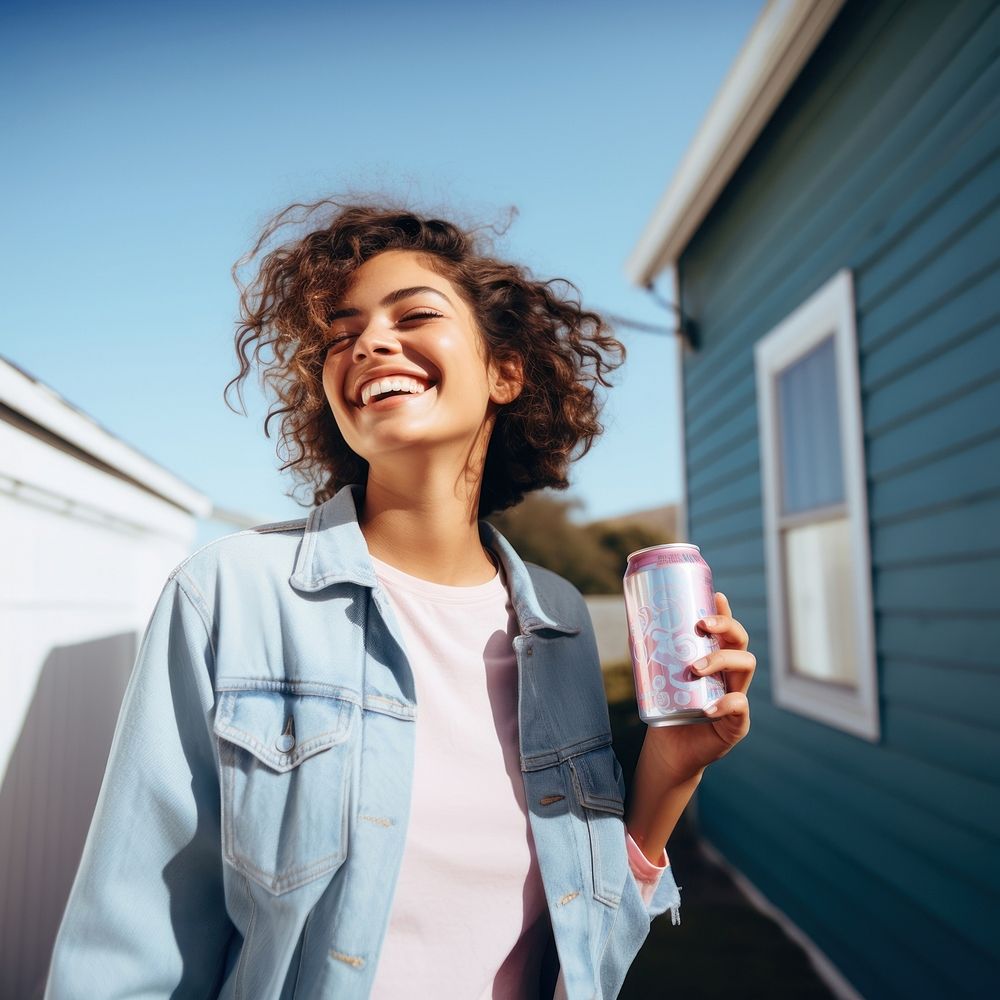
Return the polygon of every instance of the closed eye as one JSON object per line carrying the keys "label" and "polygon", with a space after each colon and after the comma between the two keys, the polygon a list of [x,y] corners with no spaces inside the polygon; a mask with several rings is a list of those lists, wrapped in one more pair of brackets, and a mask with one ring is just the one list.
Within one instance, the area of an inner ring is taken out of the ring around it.
{"label": "closed eye", "polygon": [[326,348],[328,351],[339,347],[343,347],[350,340],[355,338],[358,334],[345,334],[336,336],[327,341]]}
{"label": "closed eye", "polygon": [[[407,323],[413,321],[437,318],[441,318],[443,314],[430,310],[411,313],[399,321],[401,323]],[[348,341],[360,335],[352,332],[335,336],[327,342],[326,347],[328,351],[344,345]]]}
{"label": "closed eye", "polygon": [[424,311],[409,314],[400,321],[403,322],[408,322],[412,320],[420,319],[439,318],[442,314],[432,311]]}

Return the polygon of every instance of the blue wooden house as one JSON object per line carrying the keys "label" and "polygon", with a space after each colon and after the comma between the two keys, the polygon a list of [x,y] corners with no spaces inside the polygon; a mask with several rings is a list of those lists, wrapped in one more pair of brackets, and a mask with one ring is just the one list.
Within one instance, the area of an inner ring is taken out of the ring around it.
{"label": "blue wooden house", "polygon": [[1000,4],[995,0],[772,0],[765,8],[626,265],[635,284],[671,289],[679,311],[686,538],[700,545],[737,617],[747,625],[759,666],[751,694],[752,731],[742,747],[709,769],[696,797],[697,821],[706,841],[808,946],[839,994],[872,997],[1000,996],[1000,204]]}

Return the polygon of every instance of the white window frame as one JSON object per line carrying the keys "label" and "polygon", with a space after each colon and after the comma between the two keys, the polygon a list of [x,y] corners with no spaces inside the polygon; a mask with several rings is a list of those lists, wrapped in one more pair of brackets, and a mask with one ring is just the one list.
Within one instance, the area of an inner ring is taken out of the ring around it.
{"label": "white window frame", "polygon": [[[755,349],[767,587],[771,688],[776,705],[874,742],[880,739],[880,730],[869,530],[853,281],[851,271],[843,269],[755,344]],[[785,570],[779,529],[803,521],[803,515],[781,515],[781,495],[777,376],[832,334],[834,339],[845,504],[837,506],[848,518],[854,579],[853,594],[859,627],[854,637],[859,675],[854,689],[794,673],[790,670]]]}

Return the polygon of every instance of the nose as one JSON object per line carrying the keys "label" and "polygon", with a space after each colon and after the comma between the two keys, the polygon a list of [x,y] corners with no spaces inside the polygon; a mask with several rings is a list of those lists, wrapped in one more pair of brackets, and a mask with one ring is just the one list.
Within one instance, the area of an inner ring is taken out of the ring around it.
{"label": "nose", "polygon": [[353,361],[361,361],[370,355],[392,355],[400,350],[399,341],[392,330],[381,325],[376,321],[372,321],[355,341],[353,348]]}

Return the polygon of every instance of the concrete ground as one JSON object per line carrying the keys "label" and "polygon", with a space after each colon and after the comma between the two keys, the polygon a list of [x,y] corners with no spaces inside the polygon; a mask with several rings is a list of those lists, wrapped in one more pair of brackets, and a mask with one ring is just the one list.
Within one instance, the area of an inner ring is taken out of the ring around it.
{"label": "concrete ground", "polygon": [[[654,1000],[658,998],[748,1000],[825,1000],[834,996],[815,971],[804,951],[784,933],[779,925],[753,907],[723,870],[708,860],[698,848],[698,833],[685,815],[669,842],[670,861],[682,890],[681,924],[671,925],[669,911],[652,923],[650,935],[632,966],[619,997],[623,1000]],[[610,703],[615,749],[629,784],[646,729],[635,712],[634,699]],[[609,696],[623,690],[614,691],[609,684]]]}

